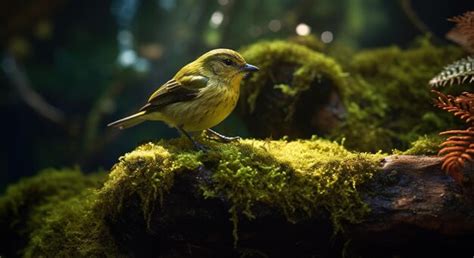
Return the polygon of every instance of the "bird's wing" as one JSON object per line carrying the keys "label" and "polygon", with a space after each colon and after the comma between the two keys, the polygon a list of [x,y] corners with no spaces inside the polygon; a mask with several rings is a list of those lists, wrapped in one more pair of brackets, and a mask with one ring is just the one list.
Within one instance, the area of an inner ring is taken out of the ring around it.
{"label": "bird's wing", "polygon": [[154,110],[159,109],[170,104],[178,102],[182,102],[191,100],[197,97],[201,88],[207,87],[208,78],[203,76],[196,75],[192,76],[184,76],[178,81],[175,79],[170,80],[163,85],[151,95],[146,105],[141,108],[140,111],[150,111]]}

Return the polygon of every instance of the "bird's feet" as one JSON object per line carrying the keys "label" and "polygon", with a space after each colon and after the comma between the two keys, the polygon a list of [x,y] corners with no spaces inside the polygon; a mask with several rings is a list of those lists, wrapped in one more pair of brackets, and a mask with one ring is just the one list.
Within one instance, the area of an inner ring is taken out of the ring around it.
{"label": "bird's feet", "polygon": [[177,128],[179,132],[180,132],[190,140],[196,150],[199,151],[207,152],[208,151],[208,147],[205,147],[207,146],[201,144],[193,139],[190,134],[185,131],[182,127],[183,126],[178,126]]}
{"label": "bird's feet", "polygon": [[208,147],[196,141],[192,140],[193,145],[196,150],[199,151],[206,152],[210,149]]}
{"label": "bird's feet", "polygon": [[240,140],[242,138],[238,136],[234,137],[230,137],[222,135],[211,129],[206,129],[205,132],[205,136],[210,139],[220,142],[225,143],[227,143]]}

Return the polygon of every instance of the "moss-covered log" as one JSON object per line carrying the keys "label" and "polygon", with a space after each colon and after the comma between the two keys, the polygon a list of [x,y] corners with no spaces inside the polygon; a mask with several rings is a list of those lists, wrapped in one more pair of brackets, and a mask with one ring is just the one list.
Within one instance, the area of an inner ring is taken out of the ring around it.
{"label": "moss-covered log", "polygon": [[[458,186],[439,169],[439,159],[419,156],[389,156],[351,152],[336,143],[314,138],[310,140],[282,141],[243,140],[237,143],[223,144],[204,141],[211,149],[206,153],[193,151],[189,143],[183,139],[148,143],[123,156],[112,169],[108,179],[100,189],[84,191],[47,206],[26,227],[28,234],[25,240],[28,244],[20,253],[30,257],[57,255],[62,256],[118,256],[139,257],[152,255],[164,257],[225,257],[234,256],[257,257],[290,257],[339,256],[344,252],[354,255],[412,256],[414,247],[420,247],[424,255],[456,251],[469,254],[474,234],[474,219],[472,197],[463,193],[470,187],[468,180],[464,189]],[[21,198],[12,198],[8,195],[1,198],[0,203],[21,202]],[[467,181],[474,171],[472,166],[465,169]],[[17,217],[5,212],[2,218],[8,221]]]}

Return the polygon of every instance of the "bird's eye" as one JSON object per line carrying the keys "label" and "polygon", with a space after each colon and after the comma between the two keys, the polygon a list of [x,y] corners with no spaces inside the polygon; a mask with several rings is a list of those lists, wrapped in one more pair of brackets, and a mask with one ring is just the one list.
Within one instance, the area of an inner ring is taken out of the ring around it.
{"label": "bird's eye", "polygon": [[229,66],[234,64],[232,60],[228,59],[225,59],[223,60],[224,64],[225,64]]}

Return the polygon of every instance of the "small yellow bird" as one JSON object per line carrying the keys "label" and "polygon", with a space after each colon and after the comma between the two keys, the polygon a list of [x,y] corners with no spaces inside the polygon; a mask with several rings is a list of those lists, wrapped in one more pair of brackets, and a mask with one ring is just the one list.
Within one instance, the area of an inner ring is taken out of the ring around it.
{"label": "small yellow bird", "polygon": [[158,120],[178,129],[181,133],[188,137],[197,149],[204,151],[204,147],[192,139],[188,132],[205,131],[216,139],[227,142],[240,138],[238,137],[226,137],[210,129],[225,119],[236,106],[240,92],[240,82],[247,73],[260,70],[255,66],[248,64],[240,54],[230,49],[214,49],[204,54],[178,71],[174,77],[159,88],[153,93],[146,104],[137,113],[114,122],[107,125],[122,129],[129,128],[147,120]]}

